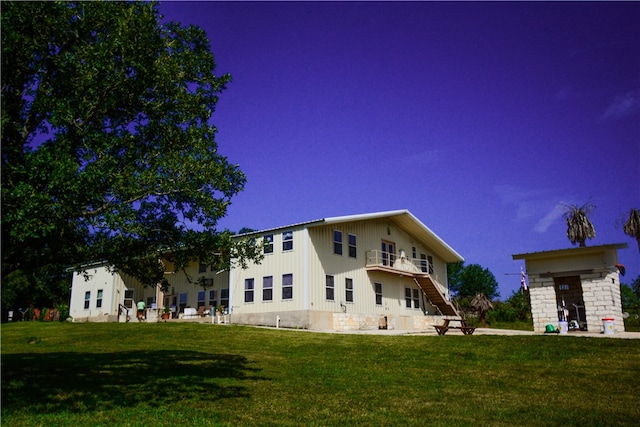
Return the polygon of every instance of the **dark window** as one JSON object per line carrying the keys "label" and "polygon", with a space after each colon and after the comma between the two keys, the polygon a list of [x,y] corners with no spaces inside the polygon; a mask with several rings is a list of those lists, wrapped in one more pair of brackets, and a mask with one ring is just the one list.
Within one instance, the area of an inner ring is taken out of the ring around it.
{"label": "dark window", "polygon": [[427,258],[428,260],[428,268],[429,274],[433,274],[434,272],[433,264],[433,260],[432,256],[428,256]]}
{"label": "dark window", "polygon": [[205,303],[205,299],[206,293],[203,289],[202,291],[198,291],[197,296],[197,307],[204,307]]}
{"label": "dark window", "polygon": [[265,276],[267,277],[263,277],[263,301],[272,301],[273,297],[273,277],[271,276]]}
{"label": "dark window", "polygon": [[411,308],[412,306],[412,292],[411,288],[405,288],[405,304],[407,308]]}
{"label": "dark window", "polygon": [[352,258],[357,258],[357,238],[354,234],[349,234],[348,237],[348,252],[349,250],[348,256]]}
{"label": "dark window", "polygon": [[101,289],[97,291],[96,309],[97,308],[101,308],[102,306],[103,290]]}
{"label": "dark window", "polygon": [[382,289],[382,284],[380,283],[374,283],[375,291],[375,295],[376,305],[382,305],[382,296],[383,298]]}
{"label": "dark window", "polygon": [[417,309],[418,308],[420,307],[419,302],[419,290],[417,289],[413,289],[413,307]]}
{"label": "dark window", "polygon": [[273,234],[263,235],[263,253],[267,254],[268,253],[272,253],[273,251]]}
{"label": "dark window", "polygon": [[336,300],[335,299],[335,291],[334,276],[328,275],[326,275],[326,299],[332,301]]}
{"label": "dark window", "polygon": [[200,263],[199,265],[199,269],[198,271],[199,273],[203,273],[207,271],[207,265],[205,264]]}
{"label": "dark window", "polygon": [[343,251],[343,243],[342,232],[338,230],[334,230],[333,232],[333,236],[334,254],[341,255],[342,255]]}
{"label": "dark window", "polygon": [[230,289],[226,288],[220,290],[220,305],[224,307],[224,311],[227,311],[229,303],[229,290]]}
{"label": "dark window", "polygon": [[91,292],[90,291],[86,291],[85,293],[84,308],[85,309],[89,309],[90,303],[90,296]]}
{"label": "dark window", "polygon": [[244,302],[253,302],[254,300],[254,279],[252,278],[248,278],[250,279],[245,279],[244,296]]}
{"label": "dark window", "polygon": [[284,251],[288,251],[293,250],[293,232],[291,231],[287,231],[282,233],[282,250]]}
{"label": "dark window", "polygon": [[286,274],[282,276],[282,299],[286,300],[294,298],[293,297],[293,275],[291,274]]}
{"label": "dark window", "polygon": [[427,258],[425,254],[420,254],[420,261],[421,271],[424,272],[428,272],[428,267]]}
{"label": "dark window", "polygon": [[354,300],[353,283],[353,279],[347,278],[345,280],[345,300],[348,302],[353,302]]}

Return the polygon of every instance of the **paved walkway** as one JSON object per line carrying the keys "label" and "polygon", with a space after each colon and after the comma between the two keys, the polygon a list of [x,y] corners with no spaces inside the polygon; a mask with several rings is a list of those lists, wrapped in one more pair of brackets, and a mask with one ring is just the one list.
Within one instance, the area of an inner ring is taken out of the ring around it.
{"label": "paved walkway", "polygon": [[[380,335],[411,335],[438,336],[435,330],[431,331],[423,331],[389,330],[357,330],[337,331],[333,330],[321,331],[311,331],[313,332],[345,334]],[[604,335],[603,333],[575,331],[561,336],[566,337],[589,337],[606,338],[629,339],[640,339],[640,332],[616,332],[612,335]],[[481,328],[476,328],[474,335],[487,335],[506,336],[529,335],[556,335],[560,336],[560,334],[550,334],[536,333],[532,331],[513,330],[505,329]],[[463,336],[462,332],[455,330],[450,330],[445,336],[458,335]]]}

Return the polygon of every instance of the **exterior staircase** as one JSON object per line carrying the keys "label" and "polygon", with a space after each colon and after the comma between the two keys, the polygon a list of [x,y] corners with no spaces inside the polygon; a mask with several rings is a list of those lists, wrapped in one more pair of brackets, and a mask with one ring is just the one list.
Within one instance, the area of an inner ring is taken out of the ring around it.
{"label": "exterior staircase", "polygon": [[454,305],[446,299],[445,295],[440,290],[440,286],[429,274],[414,274],[414,280],[419,287],[428,299],[430,303],[434,306],[445,316],[453,316],[460,317]]}

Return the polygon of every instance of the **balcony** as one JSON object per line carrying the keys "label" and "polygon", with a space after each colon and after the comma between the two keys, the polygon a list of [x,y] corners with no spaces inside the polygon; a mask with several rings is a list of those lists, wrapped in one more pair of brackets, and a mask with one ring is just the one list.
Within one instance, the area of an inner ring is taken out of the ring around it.
{"label": "balcony", "polygon": [[427,260],[404,257],[399,257],[394,253],[390,253],[377,250],[366,251],[366,270],[371,271],[383,271],[391,273],[410,276],[431,274],[433,277],[433,266],[429,266]]}
{"label": "balcony", "polygon": [[411,258],[377,250],[366,251],[366,262],[365,269],[368,271],[376,271],[414,278],[415,282],[432,304],[439,309],[442,315],[458,316],[457,311],[453,305],[447,298],[447,289],[438,280],[437,275],[433,275],[433,266],[429,265],[427,260]]}

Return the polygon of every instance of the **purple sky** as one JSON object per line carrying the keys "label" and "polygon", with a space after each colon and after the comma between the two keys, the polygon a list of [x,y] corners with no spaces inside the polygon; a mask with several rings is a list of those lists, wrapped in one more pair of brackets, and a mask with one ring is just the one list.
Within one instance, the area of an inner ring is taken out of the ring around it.
{"label": "purple sky", "polygon": [[212,122],[219,128],[219,150],[246,173],[249,183],[234,201],[220,227],[236,231],[243,227],[260,229],[327,217],[401,209],[408,209],[465,258],[467,264],[476,263],[491,270],[499,282],[502,300],[519,287],[519,271],[524,262],[511,260],[512,254],[571,247],[559,205],[591,203],[597,207],[591,216],[598,236],[586,245],[628,242],[629,248],[618,252],[628,271],[622,282],[629,284],[640,274],[640,256],[636,242],[622,232],[621,219],[640,204],[640,3],[445,3],[415,2],[291,3],[163,2],[159,8],[166,18],[206,29],[221,73],[230,72],[234,79],[222,96]]}

